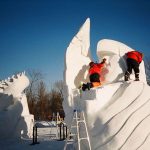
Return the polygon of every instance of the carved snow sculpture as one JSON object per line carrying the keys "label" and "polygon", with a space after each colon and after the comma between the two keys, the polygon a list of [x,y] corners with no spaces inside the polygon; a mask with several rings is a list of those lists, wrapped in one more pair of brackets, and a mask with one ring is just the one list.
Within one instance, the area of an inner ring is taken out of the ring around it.
{"label": "carved snow sculpture", "polygon": [[66,60],[65,58],[66,63],[65,80],[67,85],[72,89],[79,87],[81,82],[85,82],[88,81],[87,76],[88,72],[86,71],[88,67],[87,67],[90,61],[91,61],[90,57],[90,22],[89,17],[80,29],[79,32],[75,35],[68,47],[66,53]]}
{"label": "carved snow sculpture", "polygon": [[24,92],[24,89],[29,85],[29,81],[25,73],[21,73],[6,79],[8,80],[2,80],[0,83],[0,139],[11,138],[31,137],[32,135],[32,130],[34,122],[34,117],[29,112],[26,96]]}
{"label": "carved snow sculpture", "polygon": [[[79,95],[78,90],[76,90],[81,84],[83,82],[87,82],[88,80],[88,65],[91,60],[90,51],[89,52],[90,46],[90,19],[88,18],[79,31],[74,37],[70,43],[67,49],[65,59],[65,74],[64,76],[66,85],[64,89],[64,96],[66,100],[67,101],[64,101],[65,108],[66,122],[68,122],[69,123],[72,117],[72,113],[74,108],[77,107],[74,105],[76,105],[75,101],[79,99],[78,97]],[[73,90],[74,94],[72,92]],[[74,97],[77,96],[76,98]]]}
{"label": "carved snow sculpture", "polygon": [[[70,122],[73,111],[71,111],[75,108],[82,108],[85,112],[88,126],[88,130],[90,137],[92,148],[92,150],[148,150],[150,146],[150,130],[149,126],[150,122],[150,87],[147,85],[145,73],[144,62],[140,63],[140,81],[136,81],[126,82],[123,81],[123,76],[126,69],[126,64],[124,56],[125,53],[133,49],[124,44],[117,41],[105,39],[98,42],[97,50],[97,54],[100,60],[105,57],[107,58],[107,67],[108,73],[104,77],[106,81],[102,87],[94,88],[89,91],[85,91],[80,94],[78,87],[73,84],[76,77],[77,73],[73,76],[65,76],[66,86],[64,94],[67,97],[64,100],[63,106],[66,114],[66,120],[68,124]],[[76,56],[82,55],[76,47],[76,55],[71,55],[71,48],[68,55],[72,56],[74,59],[67,59],[70,57],[66,57],[66,65],[65,72],[71,72],[68,74],[74,73],[73,68],[82,68],[82,66],[87,65],[84,61],[76,66],[71,66],[75,58],[78,64],[78,59]],[[82,145],[82,149],[86,149],[86,145]],[[66,68],[69,64],[70,69]],[[81,33],[86,35],[88,34],[83,32]],[[67,80],[72,80],[68,82]],[[134,76],[131,78],[134,79]],[[83,78],[80,79],[83,81]],[[82,41],[82,39],[79,40]],[[89,59],[89,57],[86,58]]]}

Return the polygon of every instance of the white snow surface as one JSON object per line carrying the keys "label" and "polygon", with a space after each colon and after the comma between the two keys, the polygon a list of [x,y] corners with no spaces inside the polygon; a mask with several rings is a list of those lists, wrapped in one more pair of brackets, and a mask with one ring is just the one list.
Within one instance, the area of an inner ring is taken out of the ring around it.
{"label": "white snow surface", "polygon": [[0,149],[3,150],[37,150],[62,150],[65,144],[65,141],[59,141],[59,137],[56,138],[58,139],[53,139],[51,136],[51,135],[58,134],[58,129],[56,127],[56,122],[54,121],[36,121],[36,123],[35,123],[38,128],[37,129],[37,135],[38,135],[37,139],[37,143],[35,144],[33,144],[33,142],[32,138],[17,138],[19,139],[13,138],[8,138],[4,140],[0,140]]}
{"label": "white snow surface", "polygon": [[3,150],[21,150],[19,149],[24,150],[63,150],[64,144],[65,141],[57,141],[51,140],[51,141],[49,140],[39,141],[39,144],[32,145],[32,139],[16,139],[18,140],[14,139],[8,139],[4,141],[0,141],[0,149]]}
{"label": "white snow surface", "polygon": [[[66,84],[64,88],[64,93],[65,99],[63,103],[64,110],[66,115],[65,119],[69,126],[71,125],[71,121],[73,114],[73,109],[80,109],[84,111],[86,116],[86,120],[88,128],[92,150],[149,150],[150,146],[150,127],[149,129],[150,121],[150,87],[147,85],[144,64],[144,60],[140,65],[140,81],[134,81],[134,72],[131,77],[131,81],[125,82],[123,81],[123,77],[127,67],[125,59],[125,53],[134,49],[120,42],[108,39],[104,39],[99,41],[97,47],[97,54],[99,59],[107,58],[107,63],[106,67],[107,73],[101,74],[104,78],[103,85],[100,87],[91,89],[90,91],[81,91],[77,88],[81,81],[84,82],[84,79],[82,75],[76,79],[78,73],[84,72],[83,65],[88,71],[88,62],[82,61],[82,57],[88,61],[92,60],[91,58],[82,54],[80,50],[75,45],[80,42],[80,47],[86,48],[85,51],[89,53],[89,47],[83,46],[86,40],[82,40],[81,37],[89,39],[89,34],[86,33],[86,31],[90,31],[90,24],[89,18],[75,36],[78,40],[74,42],[74,48],[72,54],[72,47],[68,46],[66,53],[66,58],[65,78]],[[74,68],[76,68],[76,74],[74,74]],[[79,34],[81,38],[77,38]],[[84,149],[84,145],[82,145],[82,149]],[[90,46],[90,42],[88,45]]]}

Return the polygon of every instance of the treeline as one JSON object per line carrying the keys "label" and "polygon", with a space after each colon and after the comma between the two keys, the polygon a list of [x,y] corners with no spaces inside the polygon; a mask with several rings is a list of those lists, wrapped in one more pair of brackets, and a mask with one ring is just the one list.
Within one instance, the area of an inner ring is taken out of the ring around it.
{"label": "treeline", "polygon": [[41,72],[32,70],[31,72],[31,70],[27,72],[30,80],[30,84],[26,90],[27,99],[30,113],[34,115],[35,120],[52,120],[52,116],[57,114],[58,111],[59,113],[61,118],[64,118],[65,116],[64,111],[62,106],[63,98],[62,92],[63,88],[63,82],[61,81],[59,81],[55,83],[49,91],[47,87],[43,80],[43,76]]}

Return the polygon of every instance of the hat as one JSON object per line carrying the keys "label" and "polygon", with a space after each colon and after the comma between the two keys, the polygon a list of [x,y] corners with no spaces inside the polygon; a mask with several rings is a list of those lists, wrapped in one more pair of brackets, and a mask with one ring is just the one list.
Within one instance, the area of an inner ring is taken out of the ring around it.
{"label": "hat", "polygon": [[93,66],[94,64],[94,62],[92,60],[89,64],[89,66]]}

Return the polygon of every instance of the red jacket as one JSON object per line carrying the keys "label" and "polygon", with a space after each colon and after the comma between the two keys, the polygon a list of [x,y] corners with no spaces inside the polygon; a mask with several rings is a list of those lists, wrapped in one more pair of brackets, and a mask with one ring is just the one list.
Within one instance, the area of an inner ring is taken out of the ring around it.
{"label": "red jacket", "polygon": [[140,64],[142,60],[143,56],[142,53],[141,53],[137,51],[131,51],[127,53],[126,52],[127,58],[135,59],[133,60],[135,60]]}
{"label": "red jacket", "polygon": [[101,69],[104,65],[104,63],[95,64],[95,62],[92,67],[90,67],[89,71],[89,75],[96,73],[98,73],[100,76]]}

